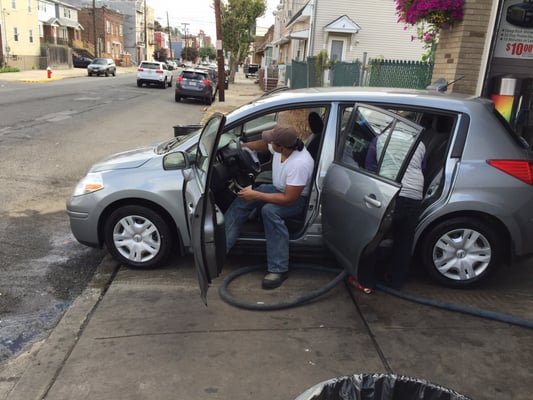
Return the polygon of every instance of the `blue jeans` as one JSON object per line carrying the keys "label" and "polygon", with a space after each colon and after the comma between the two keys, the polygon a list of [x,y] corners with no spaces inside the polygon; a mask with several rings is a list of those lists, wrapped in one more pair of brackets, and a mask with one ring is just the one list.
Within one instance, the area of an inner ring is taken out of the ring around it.
{"label": "blue jeans", "polygon": [[[289,259],[289,233],[283,218],[301,215],[305,210],[307,201],[305,197],[300,196],[295,203],[289,206],[284,206],[258,201],[254,201],[246,202],[238,198],[234,199],[224,216],[225,220],[226,250],[229,251],[234,245],[239,237],[241,226],[246,222],[252,211],[261,206],[261,212],[265,233],[267,256],[267,268],[269,272],[284,272],[288,271]],[[272,184],[262,184],[254,190],[265,193],[280,193]]]}

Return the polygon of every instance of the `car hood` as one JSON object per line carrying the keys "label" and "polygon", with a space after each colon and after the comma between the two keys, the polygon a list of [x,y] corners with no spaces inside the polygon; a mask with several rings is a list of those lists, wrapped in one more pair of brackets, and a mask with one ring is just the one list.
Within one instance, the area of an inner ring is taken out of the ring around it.
{"label": "car hood", "polygon": [[119,153],[117,153],[93,165],[90,172],[99,172],[108,170],[125,169],[138,168],[156,156],[153,145],[150,147],[145,147]]}

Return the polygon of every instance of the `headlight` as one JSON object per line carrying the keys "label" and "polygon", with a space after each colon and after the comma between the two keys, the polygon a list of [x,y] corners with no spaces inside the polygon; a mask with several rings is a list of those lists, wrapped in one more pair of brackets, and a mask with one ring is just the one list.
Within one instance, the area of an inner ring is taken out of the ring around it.
{"label": "headlight", "polygon": [[104,188],[103,181],[102,177],[100,173],[88,173],[84,178],[80,180],[76,187],[74,191],[73,196],[78,196],[94,192],[100,190]]}

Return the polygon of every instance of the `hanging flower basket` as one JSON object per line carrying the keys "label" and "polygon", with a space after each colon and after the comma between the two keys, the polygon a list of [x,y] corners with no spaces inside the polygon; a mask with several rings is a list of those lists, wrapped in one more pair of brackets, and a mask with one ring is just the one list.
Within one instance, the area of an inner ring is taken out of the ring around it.
{"label": "hanging flower basket", "polygon": [[[440,30],[452,26],[456,23],[462,21],[464,15],[463,8],[464,0],[394,0],[396,4],[396,12],[398,16],[398,23],[404,23],[407,30],[407,25],[417,26],[417,34],[416,38],[424,43],[427,51],[426,58],[430,57],[435,48]],[[412,40],[416,39],[413,35]]]}

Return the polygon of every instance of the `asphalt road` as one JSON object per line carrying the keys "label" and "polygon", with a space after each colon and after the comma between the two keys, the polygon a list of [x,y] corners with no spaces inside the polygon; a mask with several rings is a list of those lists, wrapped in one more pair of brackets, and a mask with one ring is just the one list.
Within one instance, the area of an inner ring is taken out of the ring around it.
{"label": "asphalt road", "polygon": [[102,250],[88,248],[76,242],[71,234],[65,210],[65,202],[77,182],[93,163],[113,153],[157,142],[173,135],[173,125],[199,123],[202,117],[203,105],[192,101],[175,103],[173,89],[137,88],[134,73],[113,77],[83,77],[43,83],[6,82],[0,80],[0,219],[0,252],[1,262],[0,299],[0,362],[16,354],[29,344],[45,336],[91,278],[96,267],[106,253]]}

